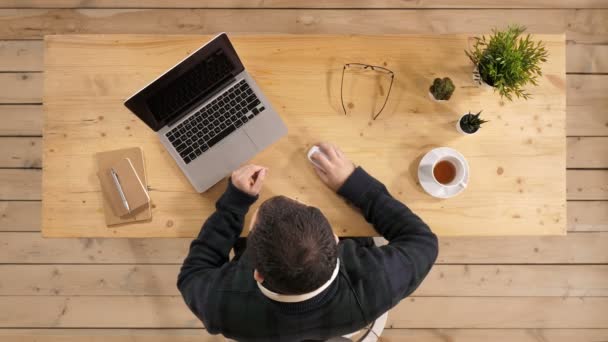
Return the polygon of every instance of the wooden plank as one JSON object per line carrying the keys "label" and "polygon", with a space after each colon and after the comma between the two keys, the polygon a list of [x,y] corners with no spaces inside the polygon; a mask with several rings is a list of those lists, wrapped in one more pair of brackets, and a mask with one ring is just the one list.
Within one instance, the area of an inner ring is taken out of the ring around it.
{"label": "wooden plank", "polygon": [[567,213],[569,231],[608,231],[608,201],[569,201],[567,206],[568,214]]}
{"label": "wooden plank", "polygon": [[567,186],[568,200],[608,200],[608,170],[568,170],[567,175]]}
{"label": "wooden plank", "polygon": [[567,71],[573,73],[608,73],[608,46],[607,42],[587,44],[581,43],[579,44],[573,41],[568,41],[567,50]]}
{"label": "wooden plank", "polygon": [[0,265],[0,296],[42,295],[83,296],[176,296],[180,295],[175,283],[181,265],[89,265]]}
{"label": "wooden plank", "polygon": [[[608,297],[409,297],[393,308],[388,317],[387,327],[394,328],[591,328],[603,328],[608,326]],[[0,327],[79,328],[83,327],[96,328],[199,328],[203,325],[190,311],[179,296],[4,296],[0,298]]]}
{"label": "wooden plank", "polygon": [[[568,201],[567,206],[568,216],[568,231],[576,232],[593,231],[608,231],[608,201]],[[0,201],[0,231],[40,231],[40,217],[41,203],[36,201],[18,202]]]}
{"label": "wooden plank", "polygon": [[[0,263],[43,263],[47,264],[80,263],[149,264],[181,264],[187,252],[191,238],[162,239],[146,238],[141,239],[63,238],[45,239],[38,233],[0,233]],[[440,239],[438,264],[533,264],[608,264],[608,233],[592,232],[588,233],[572,233],[565,236],[523,237],[445,237]]]}
{"label": "wooden plank", "polygon": [[499,2],[484,0],[461,0],[457,1],[441,0],[408,1],[396,0],[382,0],[378,1],[360,0],[329,0],[305,2],[296,0],[271,0],[259,1],[237,0],[209,0],[205,1],[193,0],[182,0],[169,2],[161,0],[141,0],[133,2],[126,2],[119,0],[97,0],[93,1],[77,0],[1,0],[0,8],[345,8],[390,8],[394,9],[405,8],[608,8],[608,3],[604,0],[578,0],[574,2],[566,0],[536,0],[532,1],[520,0],[507,0]]}
{"label": "wooden plank", "polygon": [[[26,40],[24,41],[0,41],[0,71],[43,71],[43,41],[39,40]],[[600,43],[594,44],[578,44],[573,41],[568,41],[566,49],[567,58],[566,59],[567,65],[565,70],[569,73],[608,73],[608,45]]]}
{"label": "wooden plank", "polygon": [[462,296],[481,297],[488,296],[557,297],[567,297],[608,296],[608,265],[590,265],[586,266],[572,265],[435,265],[420,287],[412,296]]}
{"label": "wooden plank", "polygon": [[385,329],[382,334],[381,341],[392,342],[483,342],[489,341],[496,342],[571,342],[595,342],[608,340],[608,329],[537,329],[532,329]]}
{"label": "wooden plank", "polygon": [[21,327],[72,328],[202,328],[202,323],[193,315],[185,304],[181,296],[156,296],[152,297],[138,296],[118,296],[114,297],[102,296],[91,297],[85,296],[68,297],[60,296],[9,296],[0,298],[0,327],[23,328]]}
{"label": "wooden plank", "polygon": [[512,263],[516,264],[541,263],[608,263],[608,250],[605,246],[608,241],[608,234],[600,233],[571,233],[564,237],[555,236],[537,237],[463,237],[440,238],[438,263],[462,264],[466,263],[487,264]]}
{"label": "wooden plank", "polygon": [[0,71],[42,71],[43,57],[43,45],[38,41],[0,41]]}
{"label": "wooden plank", "polygon": [[387,327],[396,328],[605,328],[608,324],[608,297],[587,297],[583,298],[569,297],[423,297],[409,297],[392,309],[388,316]]}
{"label": "wooden plank", "polygon": [[[0,125],[0,136],[42,136],[42,119],[43,117],[41,105],[0,105],[0,120],[2,120],[2,125]],[[36,86],[42,88],[42,84]]]}
{"label": "wooden plank", "polygon": [[0,231],[39,231],[41,219],[40,215],[41,211],[41,203],[38,201],[0,201]]}
{"label": "wooden plank", "polygon": [[45,239],[38,233],[0,233],[0,263],[48,263],[52,264],[71,263],[106,263],[129,264],[181,264],[187,253],[191,239],[182,238],[172,239],[94,239],[90,238],[74,239]]}
{"label": "wooden plank", "polygon": [[[421,286],[413,295],[418,297],[441,296],[500,296],[583,297],[608,297],[608,265],[435,265]],[[74,296],[155,296],[180,295],[175,285],[180,265],[21,265],[0,265],[0,296],[40,296],[51,295]]]}
{"label": "wooden plank", "polygon": [[0,89],[3,89],[0,93],[0,104],[24,103],[22,104],[38,103],[42,103],[42,87],[43,77],[41,73],[18,72],[20,73],[0,73]]}
{"label": "wooden plank", "polygon": [[608,75],[569,75],[568,80],[567,103],[567,136],[608,136],[608,111],[604,109],[608,107]]}
{"label": "wooden plank", "polygon": [[567,140],[567,168],[608,168],[608,137],[569,137]]}
{"label": "wooden plank", "polygon": [[93,33],[197,34],[222,32],[228,28],[230,32],[262,33],[383,34],[418,33],[471,33],[488,32],[494,27],[504,27],[515,22],[527,26],[532,33],[567,34],[568,39],[577,43],[598,43],[605,42],[607,11],[602,9],[586,10],[555,9],[542,11],[525,9],[519,10],[490,9],[484,10],[437,10],[431,9],[395,11],[391,10],[293,10],[253,9],[245,11],[230,9],[58,9],[0,9],[0,39],[39,39],[48,34]]}
{"label": "wooden plank", "polygon": [[[540,342],[595,342],[608,340],[608,329],[384,329],[380,341],[387,342],[488,342]],[[190,342],[227,341],[223,337],[216,335],[207,335],[203,329],[0,329],[0,336],[8,341],[19,342],[79,342],[83,341],[92,342]]]}
{"label": "wooden plank", "polygon": [[[329,140],[342,147],[347,155],[389,186],[397,198],[405,201],[442,235],[529,235],[566,233],[565,200],[565,63],[563,35],[536,36],[545,41],[552,56],[551,62],[543,65],[544,76],[534,90],[535,98],[502,106],[500,99],[474,85],[468,60],[462,51],[471,37],[465,35],[397,36],[257,35],[232,39],[240,56],[289,129],[289,134],[253,158],[252,162],[267,166],[274,171],[266,180],[261,200],[278,193],[316,205],[325,213],[339,236],[360,236],[374,234],[373,229],[345,203],[320,182],[303,154],[318,140]],[[62,237],[177,237],[196,236],[198,222],[213,211],[215,199],[224,188],[222,182],[201,195],[197,193],[159,144],[157,136],[123,106],[121,101],[210,37],[182,36],[92,36],[47,36],[45,66],[45,137],[43,221],[42,229],[45,236]],[[152,197],[156,205],[151,221],[142,223],[137,229],[106,228],[98,181],[93,177],[82,177],[96,173],[96,165],[91,153],[125,146],[141,146],[145,152]],[[417,183],[416,167],[421,157],[433,147],[447,143],[467,156],[469,166],[477,173],[463,194],[448,201],[438,201],[425,193]],[[365,59],[387,64],[399,75],[409,75],[394,82],[394,95],[382,117],[371,123],[364,101],[376,99],[364,79],[344,95],[360,109],[347,116],[340,112],[340,75],[344,61]],[[487,110],[494,124],[485,126],[483,133],[473,139],[459,138],[452,125],[459,113],[468,111],[472,102]],[[428,99],[428,86],[436,73],[448,73],[461,88],[451,99],[451,114],[437,115],[438,105]],[[77,211],[70,209],[84,200],[88,204]],[[402,51],[419,51],[407,55]]]}
{"label": "wooden plank", "polygon": [[[211,335],[207,333],[205,329],[0,329],[0,339],[13,342],[80,342],[84,341],[91,342],[218,342],[227,341],[222,335]],[[593,336],[602,336],[597,334]]]}
{"label": "wooden plank", "polygon": [[41,147],[42,139],[34,137],[12,138],[6,138],[0,137],[0,146],[5,146],[11,148],[3,148],[0,152],[0,168],[41,168],[42,145]]}
{"label": "wooden plank", "polygon": [[37,169],[0,169],[0,200],[41,200],[41,170]]}

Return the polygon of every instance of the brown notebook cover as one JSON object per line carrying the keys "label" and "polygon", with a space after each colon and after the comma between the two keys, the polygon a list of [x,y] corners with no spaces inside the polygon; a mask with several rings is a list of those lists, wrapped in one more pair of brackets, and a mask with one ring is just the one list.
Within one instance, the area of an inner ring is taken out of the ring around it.
{"label": "brown notebook cover", "polygon": [[[114,187],[109,187],[108,189],[112,196],[110,198],[112,201],[114,213],[120,216],[123,216],[136,211],[143,206],[148,204],[150,200],[148,194],[131,161],[129,158],[124,158],[113,164],[112,169],[114,170],[118,184],[114,183]],[[119,186],[123,193],[128,207],[128,209],[118,191]],[[120,204],[117,209],[116,203]],[[110,172],[110,170],[106,170],[105,172]]]}
{"label": "brown notebook cover", "polygon": [[[107,226],[124,223],[151,219],[150,201],[147,191],[147,183],[144,164],[143,153],[140,147],[131,148],[97,153],[98,173],[103,194],[104,212]],[[130,212],[126,209],[110,171],[113,167],[118,177],[120,185],[129,204]]]}

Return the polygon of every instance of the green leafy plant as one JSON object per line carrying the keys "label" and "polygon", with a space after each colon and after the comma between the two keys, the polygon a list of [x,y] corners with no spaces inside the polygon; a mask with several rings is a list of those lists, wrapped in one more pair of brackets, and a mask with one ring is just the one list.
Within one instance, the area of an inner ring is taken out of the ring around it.
{"label": "green leafy plant", "polygon": [[475,114],[469,113],[465,114],[460,120],[459,124],[461,129],[465,132],[470,134],[474,133],[481,128],[481,124],[489,122],[480,118],[481,110],[479,112]]}
{"label": "green leafy plant", "polygon": [[429,90],[433,96],[437,100],[449,100],[455,89],[455,87],[451,79],[447,77],[443,78],[444,79],[439,78],[435,78],[435,79]]}
{"label": "green leafy plant", "polygon": [[529,83],[537,86],[537,78],[542,75],[540,63],[547,61],[548,53],[542,41],[535,42],[530,39],[530,35],[522,36],[526,29],[524,26],[510,26],[504,31],[493,30],[491,36],[476,37],[473,49],[465,52],[476,67],[479,78],[491,86],[497,89],[502,97],[512,100],[514,96],[526,99],[531,96],[522,88]]}

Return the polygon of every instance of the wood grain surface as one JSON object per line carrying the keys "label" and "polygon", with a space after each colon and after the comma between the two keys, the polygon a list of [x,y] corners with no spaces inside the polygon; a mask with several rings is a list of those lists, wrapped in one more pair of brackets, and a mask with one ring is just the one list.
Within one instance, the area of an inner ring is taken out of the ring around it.
{"label": "wood grain surface", "polygon": [[[191,239],[187,238],[166,239],[150,238],[125,239],[85,238],[68,238],[46,239],[37,232],[2,232],[0,236],[0,259],[5,263],[39,264],[44,263],[65,264],[73,263],[96,264],[181,264],[187,253]],[[454,237],[441,237],[437,264],[608,264],[608,232],[592,232],[578,233],[574,232],[564,236]]]}
{"label": "wood grain surface", "polygon": [[40,231],[41,217],[40,215],[41,211],[41,201],[0,201],[0,231]]}
{"label": "wood grain surface", "polygon": [[[410,297],[403,300],[392,309],[388,317],[387,328],[586,328],[604,328],[608,323],[608,316],[602,314],[608,310],[608,297]],[[0,327],[23,328],[76,328],[81,327],[102,328],[202,328],[202,323],[190,311],[180,296],[0,296]],[[133,315],[133,308],[137,308],[137,315]],[[46,310],[38,310],[42,306]]]}
{"label": "wood grain surface", "polygon": [[231,33],[263,34],[270,33],[311,34],[445,34],[490,32],[495,27],[503,28],[514,23],[527,26],[530,33],[542,34],[566,34],[568,41],[583,44],[602,45],[608,32],[608,9],[548,9],[541,12],[533,9],[414,9],[410,10],[356,9],[345,10],[337,9],[298,9],[289,11],[278,9],[251,9],[245,10],[223,9],[130,9],[126,8],[90,9],[20,9],[0,9],[0,39],[42,39],[45,35],[60,34],[212,34],[227,30]]}
{"label": "wood grain surface", "polygon": [[[565,44],[562,35],[544,35],[537,38],[546,41],[551,57],[538,87],[531,90],[534,99],[505,103],[492,91],[476,87],[471,78],[471,66],[462,50],[470,46],[468,36],[261,36],[235,37],[234,43],[244,63],[289,127],[290,134],[251,160],[271,168],[261,200],[280,193],[319,207],[327,215],[338,235],[370,235],[374,233],[361,217],[320,183],[304,155],[315,142],[326,140],[335,142],[358,164],[385,183],[398,198],[406,202],[441,235],[508,235],[565,234]],[[210,38],[187,36],[49,36],[46,40],[46,58],[44,102],[46,117],[44,136],[43,234],[49,236],[195,236],[202,219],[212,212],[214,201],[226,185],[221,182],[202,195],[195,193],[179,169],[162,147],[153,132],[123,107],[122,100]],[[117,228],[106,228],[101,215],[101,198],[92,156],[95,152],[138,145],[144,149],[153,204],[153,221]],[[424,153],[437,146],[450,146],[462,152],[468,160],[472,175],[469,187],[462,195],[450,200],[438,200],[426,195],[417,183],[416,168]],[[385,111],[377,121],[370,120],[371,110],[389,84],[366,75],[355,77],[344,95],[350,114],[341,113],[339,97],[342,63],[360,61],[392,68],[397,75],[392,95]],[[490,121],[476,136],[460,137],[452,126],[463,112],[482,109]],[[448,75],[457,83],[458,88],[449,104],[439,104],[428,99],[428,88],[434,77]]]}
{"label": "wood grain surface", "polygon": [[[603,341],[608,338],[608,329],[547,329],[539,328],[517,329],[466,329],[462,328],[450,329],[384,329],[381,341],[392,342],[486,342],[540,342],[592,342]],[[60,328],[50,329],[9,329],[0,329],[0,337],[16,342],[148,342],[218,342],[227,340],[219,335],[210,335],[203,329],[64,329]]]}
{"label": "wood grain surface", "polygon": [[569,201],[567,210],[569,223],[568,226],[569,231],[608,231],[608,201]]}
{"label": "wood grain surface", "polygon": [[608,170],[569,170],[567,174],[567,190],[569,199],[580,200],[608,200]]}
{"label": "wood grain surface", "polygon": [[[574,1],[560,0],[507,1],[471,0],[430,0],[412,1],[390,0],[329,0],[310,2],[291,0],[248,1],[244,0],[142,0],[134,1],[98,0],[0,0],[0,7],[13,9],[0,10],[0,38],[9,40],[0,40],[0,71],[6,74],[1,83],[0,106],[0,137],[21,137],[24,141],[6,140],[0,146],[0,168],[15,167],[11,177],[0,178],[0,264],[0,293],[13,298],[12,306],[28,306],[18,314],[11,306],[3,306],[11,315],[10,324],[24,329],[0,328],[0,341],[31,342],[168,342],[225,341],[223,337],[211,336],[200,328],[169,329],[162,327],[166,320],[156,320],[151,328],[122,329],[115,327],[97,329],[87,325],[101,315],[114,315],[116,307],[129,313],[119,324],[147,325],[151,322],[150,310],[171,310],[161,305],[124,306],[117,302],[107,302],[107,298],[152,296],[176,292],[172,279],[187,250],[190,239],[45,239],[40,236],[40,201],[24,198],[40,198],[41,188],[27,164],[13,161],[11,157],[40,159],[42,150],[29,148],[26,142],[42,133],[42,105],[7,104],[17,98],[42,103],[42,76],[31,81],[20,79],[21,74],[44,71],[42,35],[74,33],[153,33],[212,34],[220,30],[239,32],[380,34],[391,33],[467,33],[488,32],[492,27],[515,23],[525,24],[534,33],[566,33],[568,165],[572,172],[603,168],[607,156],[593,152],[605,150],[602,137],[608,136],[607,92],[608,88],[608,11],[597,9],[606,6],[607,0]],[[598,194],[591,184],[568,194],[580,200],[568,200],[568,236],[441,237],[440,259],[416,295],[456,295],[459,308],[468,308],[455,320],[438,314],[433,328],[397,329],[388,327],[382,334],[382,342],[591,342],[608,341],[608,329],[586,328],[542,328],[555,318],[594,322],[606,313],[605,304],[589,297],[605,295],[605,266],[608,262],[608,200],[588,200]],[[97,296],[99,305],[61,306],[42,298],[77,298],[83,296]],[[530,324],[529,328],[478,328],[489,321],[481,316],[496,317]],[[587,311],[574,310],[569,303],[549,305],[538,299],[559,297],[585,303]],[[65,314],[77,328],[62,328],[60,314],[64,308],[92,318],[75,321],[68,310]],[[412,307],[391,314],[407,318],[415,314]],[[48,321],[36,320],[40,311],[51,311]],[[492,296],[515,299],[495,305]],[[326,7],[317,11],[294,7]],[[452,307],[443,302],[438,312]],[[517,10],[507,8],[526,7],[531,9]],[[583,172],[572,177],[587,177]],[[33,181],[38,188],[26,186]],[[32,324],[53,326],[41,328]]]}
{"label": "wood grain surface", "polygon": [[[575,265],[435,265],[421,286],[412,295],[416,297],[441,296],[463,296],[560,297],[568,296],[579,297],[608,297],[608,265],[589,265],[582,267]],[[89,265],[0,265],[0,275],[4,279],[13,279],[0,287],[0,296],[155,296],[180,295],[175,284],[180,265]]]}
{"label": "wood grain surface", "polygon": [[489,0],[461,0],[457,1],[443,0],[377,0],[373,1],[363,0],[327,0],[319,1],[277,0],[254,1],[244,0],[174,0],[169,2],[162,0],[140,0],[133,2],[126,2],[119,0],[0,0],[0,8],[242,8],[279,8],[283,9],[306,8],[343,8],[347,9],[358,8],[387,8],[391,9],[408,8],[541,8],[608,8],[607,0],[579,0],[575,2],[566,0],[504,0],[500,2]]}
{"label": "wood grain surface", "polygon": [[[42,120],[43,118],[41,105],[0,105],[0,119],[3,123],[0,127],[0,136],[41,136],[42,132]],[[40,84],[38,88],[42,89],[42,84]]]}
{"label": "wood grain surface", "polygon": [[0,103],[17,104],[25,104],[40,103],[42,96],[42,88],[39,86],[42,81],[42,73],[21,72],[19,73],[0,73],[0,89],[3,89],[0,93]]}
{"label": "wood grain surface", "polygon": [[4,149],[0,150],[0,167],[17,168],[41,168],[41,155],[42,150],[41,143],[42,139],[37,137],[27,138],[18,138],[14,137],[8,138],[0,137],[0,146],[11,146],[11,149]]}

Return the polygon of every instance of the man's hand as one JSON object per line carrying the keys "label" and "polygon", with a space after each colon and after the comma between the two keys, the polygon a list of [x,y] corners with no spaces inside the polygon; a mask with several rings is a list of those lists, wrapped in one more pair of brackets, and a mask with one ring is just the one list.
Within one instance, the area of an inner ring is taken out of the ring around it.
{"label": "man's hand", "polygon": [[354,164],[350,161],[338,147],[333,144],[323,142],[318,144],[317,145],[323,153],[315,153],[310,157],[323,169],[319,169],[315,165],[314,170],[323,182],[333,190],[336,191],[343,185],[347,178],[351,175],[355,168]]}
{"label": "man's hand", "polygon": [[233,172],[231,176],[231,180],[234,186],[238,189],[252,196],[258,195],[262,187],[263,182],[268,170],[266,167],[250,164],[241,167]]}

